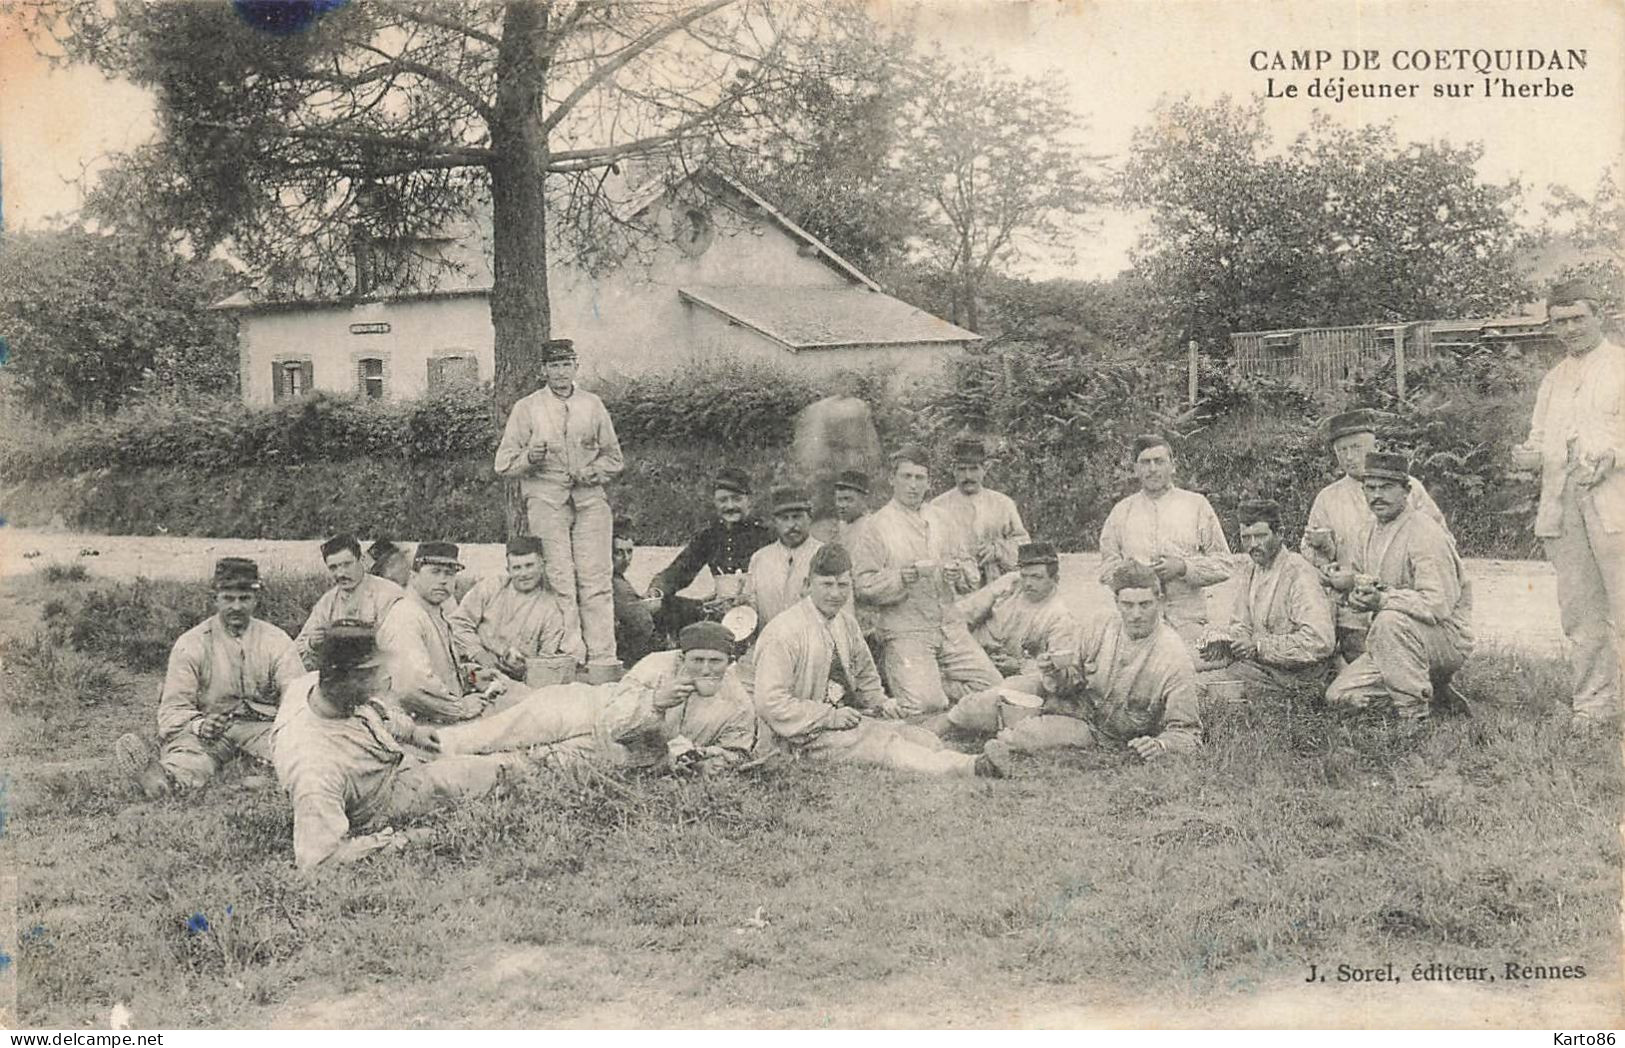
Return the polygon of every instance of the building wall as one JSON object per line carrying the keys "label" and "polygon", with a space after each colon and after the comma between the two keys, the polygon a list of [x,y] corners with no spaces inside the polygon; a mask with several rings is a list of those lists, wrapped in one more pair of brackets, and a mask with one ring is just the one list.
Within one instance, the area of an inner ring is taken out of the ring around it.
{"label": "building wall", "polygon": [[[478,360],[478,379],[490,380],[493,368],[492,335],[488,302],[483,296],[418,301],[255,311],[243,316],[238,332],[243,401],[251,405],[268,405],[274,400],[272,362],[310,361],[314,388],[340,393],[358,393],[357,361],[370,356],[384,361],[385,399],[413,398],[426,390],[429,359],[437,356],[473,354]],[[386,334],[352,334],[352,325],[373,325],[386,322],[390,329]]]}
{"label": "building wall", "polygon": [[[913,370],[945,353],[940,347],[847,348],[798,354],[712,314],[696,320],[697,309],[681,301],[676,289],[691,286],[841,287],[850,281],[766,216],[756,217],[696,198],[658,204],[649,215],[665,234],[616,266],[592,274],[562,258],[550,276],[554,335],[573,339],[582,358],[582,377],[670,368],[697,356],[729,355],[799,367],[833,369],[890,365]],[[239,344],[243,397],[248,404],[263,405],[274,401],[272,362],[310,361],[314,388],[345,393],[358,391],[357,360],[371,355],[385,361],[385,398],[412,398],[426,390],[429,359],[434,356],[469,351],[477,356],[481,381],[493,375],[493,336],[486,297],[468,296],[415,301],[250,311],[241,318]],[[710,228],[708,247],[697,253],[685,252],[670,235],[690,206],[702,206]],[[351,325],[388,323],[388,334],[352,334]]]}
{"label": "building wall", "polygon": [[906,345],[848,346],[790,351],[781,345],[702,306],[687,304],[687,341],[694,347],[692,358],[700,361],[727,360],[765,363],[811,373],[881,369],[891,371],[892,389],[897,390],[936,371],[942,362],[962,352],[965,343],[927,343]]}

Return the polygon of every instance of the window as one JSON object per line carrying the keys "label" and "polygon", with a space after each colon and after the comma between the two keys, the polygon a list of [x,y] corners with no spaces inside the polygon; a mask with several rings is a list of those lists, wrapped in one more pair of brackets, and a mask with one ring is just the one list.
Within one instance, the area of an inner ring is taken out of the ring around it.
{"label": "window", "polygon": [[473,385],[479,382],[478,359],[471,354],[456,353],[434,357],[427,362],[427,386],[429,393],[437,392],[454,385]]}
{"label": "window", "polygon": [[384,361],[380,358],[361,358],[357,362],[358,391],[368,399],[383,399],[385,392]]}
{"label": "window", "polygon": [[273,400],[278,401],[289,398],[295,398],[309,393],[313,387],[313,363],[308,360],[275,360],[272,364],[273,374],[272,378]]}

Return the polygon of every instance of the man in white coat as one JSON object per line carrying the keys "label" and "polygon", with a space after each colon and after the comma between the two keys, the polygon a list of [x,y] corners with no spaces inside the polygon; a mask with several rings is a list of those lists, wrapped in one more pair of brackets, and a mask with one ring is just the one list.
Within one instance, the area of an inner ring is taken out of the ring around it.
{"label": "man in white coat", "polygon": [[1141,489],[1118,502],[1104,523],[1099,542],[1102,584],[1108,585],[1122,564],[1131,560],[1149,566],[1165,587],[1167,621],[1193,648],[1209,620],[1204,591],[1231,576],[1231,553],[1217,514],[1205,496],[1173,485],[1174,457],[1167,439],[1150,433],[1136,438],[1133,444],[1133,466]]}
{"label": "man in white coat", "polygon": [[1581,731],[1611,725],[1620,717],[1621,630],[1625,628],[1625,470],[1625,348],[1603,334],[1599,292],[1581,281],[1571,281],[1554,288],[1548,298],[1548,319],[1566,354],[1545,376],[1538,390],[1529,436],[1513,453],[1518,468],[1540,470],[1541,492],[1535,527],[1555,571],[1562,626],[1568,640],[1574,726]]}

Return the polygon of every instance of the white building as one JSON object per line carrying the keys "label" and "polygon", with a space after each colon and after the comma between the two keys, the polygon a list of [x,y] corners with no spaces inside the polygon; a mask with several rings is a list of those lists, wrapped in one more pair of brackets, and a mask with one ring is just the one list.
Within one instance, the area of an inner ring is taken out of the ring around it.
{"label": "white building", "polygon": [[[980,337],[885,294],[866,275],[742,185],[704,174],[670,187],[657,183],[618,208],[619,229],[635,229],[635,248],[614,264],[592,266],[563,252],[553,253],[549,276],[553,333],[576,341],[584,376],[671,369],[690,360],[762,361],[822,371],[882,366],[901,376],[927,369]],[[493,332],[489,311],[489,231],[470,230],[466,236],[415,242],[413,250],[433,252],[440,267],[433,289],[344,299],[263,300],[251,292],[241,292],[215,305],[238,313],[241,388],[244,401],[257,406],[317,389],[389,399],[410,398],[452,380],[488,381],[493,375]]]}

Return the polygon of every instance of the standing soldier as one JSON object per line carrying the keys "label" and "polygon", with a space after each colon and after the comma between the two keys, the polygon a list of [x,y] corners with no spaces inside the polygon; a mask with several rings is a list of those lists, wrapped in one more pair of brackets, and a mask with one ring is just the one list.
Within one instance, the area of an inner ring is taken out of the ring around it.
{"label": "standing soldier", "polygon": [[1570,646],[1573,723],[1580,732],[1613,723],[1620,716],[1621,630],[1625,628],[1625,477],[1619,468],[1625,458],[1625,347],[1603,336],[1598,291],[1578,280],[1555,286],[1548,298],[1549,320],[1567,355],[1546,374],[1540,385],[1527,441],[1513,451],[1518,468],[1541,470],[1541,495],[1534,528],[1555,571],[1562,626]]}
{"label": "standing soldier", "polygon": [[261,583],[256,561],[227,556],[216,562],[213,585],[216,614],[181,635],[171,650],[160,696],[157,716],[159,749],[144,737],[125,733],[116,744],[117,759],[151,800],[177,789],[201,786],[227,761],[239,754],[270,763],[274,721],[283,688],[306,673],[291,639],[278,627],[255,617]]}
{"label": "standing soldier", "polygon": [[[1325,486],[1314,499],[1300,544],[1301,554],[1327,577],[1339,566],[1348,567],[1358,538],[1372,517],[1360,479],[1366,455],[1377,450],[1376,435],[1377,413],[1369,409],[1356,409],[1333,416],[1327,423],[1329,444],[1343,477]],[[1370,616],[1350,608],[1345,600],[1336,600],[1336,625],[1338,648],[1346,663],[1363,652]],[[1409,508],[1445,526],[1445,518],[1420,481],[1413,477],[1407,478]]]}
{"label": "standing soldier", "polygon": [[892,500],[865,520],[852,552],[853,578],[859,610],[871,613],[882,648],[881,658],[885,679],[905,716],[940,713],[964,695],[997,686],[1003,677],[973,638],[955,601],[955,591],[963,578],[979,568],[955,546],[936,509],[923,504],[929,477],[922,449],[908,445],[893,454]]}
{"label": "standing soldier", "polygon": [[[514,404],[494,459],[497,474],[520,480],[530,533],[542,540],[548,585],[563,598],[568,615],[567,634],[579,634],[587,659],[587,680],[595,682],[611,680],[620,672],[615,646],[611,548],[612,514],[604,485],[622,471],[625,462],[609,415],[599,397],[576,386],[577,358],[570,339],[552,339],[543,344],[542,357],[546,375],[545,386]],[[578,648],[572,637],[567,649]]]}
{"label": "standing soldier", "polygon": [[403,588],[389,579],[367,573],[361,555],[360,543],[353,535],[345,533],[334,536],[323,543],[321,549],[324,564],[334,584],[315,604],[295,640],[296,648],[307,670],[316,670],[319,664],[319,649],[331,625],[338,620],[359,621],[376,626],[393,604],[403,596]]}
{"label": "standing soldier", "polygon": [[1015,504],[1007,495],[984,486],[987,463],[986,446],[980,438],[964,437],[954,441],[952,448],[955,485],[932,500],[932,505],[954,533],[949,542],[962,548],[977,564],[978,571],[964,581],[960,592],[968,592],[1017,569],[1018,548],[1031,541]]}
{"label": "standing soldier", "polygon": [[1100,581],[1108,586],[1124,561],[1132,560],[1149,566],[1164,586],[1168,622],[1193,647],[1208,621],[1204,589],[1229,578],[1231,553],[1217,515],[1204,495],[1173,486],[1174,460],[1168,440],[1155,434],[1137,437],[1133,445],[1134,469],[1142,489],[1118,502],[1103,525],[1099,544],[1102,560]]}

